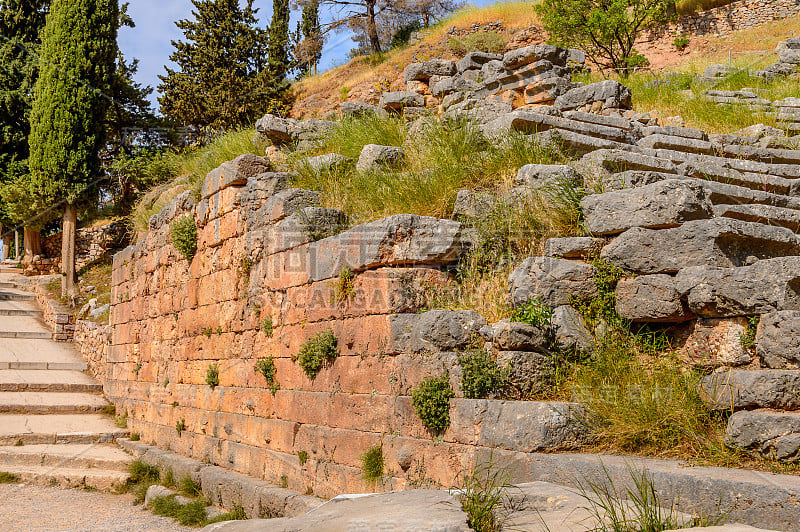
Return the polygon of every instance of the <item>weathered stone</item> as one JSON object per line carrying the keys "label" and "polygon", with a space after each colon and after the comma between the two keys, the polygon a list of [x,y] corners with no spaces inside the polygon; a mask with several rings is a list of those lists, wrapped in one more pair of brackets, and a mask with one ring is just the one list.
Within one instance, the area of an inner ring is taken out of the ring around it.
{"label": "weathered stone", "polygon": [[599,253],[605,243],[602,238],[584,237],[564,237],[562,238],[550,238],[545,241],[544,250],[544,254],[549,257],[555,257],[569,259],[586,259]]}
{"label": "weathered stone", "polygon": [[495,78],[503,74],[505,70],[502,60],[490,60],[481,67],[481,75],[483,79],[487,80]]}
{"label": "weathered stone", "polygon": [[466,515],[461,509],[457,499],[446,491],[416,489],[418,490],[395,491],[358,497],[340,496],[309,513],[290,518],[281,518],[262,520],[256,519],[215,523],[203,528],[201,532],[260,532],[266,530],[273,532],[309,532],[323,530],[330,532],[351,532],[358,527],[364,530],[398,529],[409,530],[446,530],[450,532],[469,532]]}
{"label": "weathered stone", "polygon": [[526,133],[540,133],[552,129],[569,132],[579,135],[594,137],[604,140],[611,141],[610,146],[628,145],[633,144],[634,140],[631,132],[614,127],[572,120],[552,113],[543,112],[547,107],[542,107],[532,110],[517,110],[485,126],[486,130],[491,131],[514,130]]}
{"label": "weathered stone", "polygon": [[231,186],[243,186],[247,184],[249,178],[272,170],[272,165],[268,159],[254,155],[246,154],[237,157],[233,160],[224,163],[220,166],[209,173],[203,182],[200,197],[204,199]]}
{"label": "weathered stone", "polygon": [[562,305],[555,308],[551,320],[551,325],[555,332],[555,337],[556,345],[564,352],[571,350],[575,350],[587,353],[593,349],[594,344],[594,340],[591,334],[588,330],[583,319],[574,308],[568,305]]}
{"label": "weathered stone", "polygon": [[383,93],[380,98],[378,106],[379,108],[388,112],[399,112],[405,107],[425,107],[425,98],[421,95],[416,93],[403,91],[396,91]]}
{"label": "weathered stone", "polygon": [[776,368],[800,369],[800,311],[792,310],[786,310],[762,314],[758,326],[755,340],[757,353],[767,367]]}
{"label": "weathered stone", "polygon": [[433,310],[420,314],[398,314],[391,317],[391,324],[394,337],[393,344],[401,352],[407,353],[440,352],[463,350],[469,346],[481,328],[486,325],[486,320],[475,311],[462,311]]}
{"label": "weathered stone", "polygon": [[677,150],[692,153],[712,155],[715,153],[711,142],[703,140],[660,134],[651,134],[639,140],[638,145],[650,149],[662,149]]}
{"label": "weathered stone", "polygon": [[413,63],[406,66],[403,73],[403,77],[405,82],[416,80],[427,80],[434,76],[452,76],[456,74],[456,65],[453,61],[441,59],[435,59],[419,63]]}
{"label": "weathered stone", "polygon": [[706,66],[702,77],[711,79],[714,78],[721,78],[739,69],[737,69],[727,65],[717,64]]}
{"label": "weathered stone", "polygon": [[304,161],[308,168],[315,172],[332,171],[345,168],[350,165],[352,165],[352,161],[350,158],[334,153],[330,153],[304,159]]}
{"label": "weathered stone", "polygon": [[155,498],[164,498],[174,496],[178,493],[161,485],[152,485],[147,488],[144,500],[144,506],[148,508]]}
{"label": "weathered stone", "polygon": [[616,311],[621,316],[635,322],[680,322],[688,320],[694,317],[675,288],[673,278],[667,275],[660,274],[621,279],[616,287]]}
{"label": "weathered stone", "polygon": [[480,70],[487,63],[491,61],[502,61],[503,55],[472,51],[474,52],[469,52],[460,60],[456,63],[456,67],[459,73],[470,70]]}
{"label": "weathered stone", "polygon": [[533,81],[525,87],[524,96],[524,100],[526,104],[541,104],[552,101],[578,86],[577,84],[572,82],[565,78],[553,76]]}
{"label": "weathered stone", "polygon": [[498,199],[493,194],[484,192],[474,192],[470,190],[460,190],[457,194],[452,215],[453,219],[467,218],[468,219],[478,219],[487,216],[498,203]]}
{"label": "weathered stone", "polygon": [[579,186],[583,186],[583,177],[570,166],[564,165],[529,164],[521,167],[518,172],[516,177],[514,183],[520,185],[526,185],[532,188],[539,188],[550,185],[562,183],[568,183]]}
{"label": "weathered stone", "polygon": [[741,366],[752,362],[753,356],[750,351],[743,343],[742,338],[747,332],[748,323],[746,317],[734,317],[730,318],[699,318],[690,323],[686,329],[675,329],[678,334],[686,335],[681,347],[682,353],[696,365],[711,368],[716,368],[722,366]]}
{"label": "weathered stone", "polygon": [[649,126],[642,128],[641,134],[645,136],[656,135],[678,137],[703,141],[709,140],[707,133],[701,130],[683,127],[664,125],[666,126]]}
{"label": "weathered stone", "polygon": [[766,313],[779,310],[800,310],[800,256],[790,256],[756,261],[752,266],[728,268],[698,266],[688,267],[679,271],[676,277],[676,289],[687,298],[690,310],[703,317],[745,316]]}
{"label": "weathered stone", "polygon": [[800,211],[792,209],[788,209],[769,205],[756,205],[724,204],[714,206],[714,212],[716,216],[732,218],[746,221],[787,228],[795,232],[800,231]]}
{"label": "weathered stone", "polygon": [[759,408],[766,408],[782,410],[795,410],[800,409],[800,372],[793,370],[768,369],[764,370],[748,369],[731,369],[717,372],[702,378],[700,386],[706,402],[713,408],[719,410],[739,410]]}
{"label": "weathered stone", "polygon": [[522,262],[512,273],[509,279],[511,287],[511,298],[514,305],[523,305],[532,299],[540,298],[542,303],[551,307],[569,304],[570,296],[585,300],[595,296],[597,292],[597,288],[593,279],[594,267],[585,263],[547,257],[531,257]]}
{"label": "weathered stone", "polygon": [[493,331],[492,342],[497,349],[509,351],[538,351],[546,348],[548,341],[545,332],[538,327],[526,323],[514,322],[510,322],[504,320],[492,326]]}
{"label": "weathered stone", "polygon": [[659,228],[666,228],[678,226],[688,221],[710,218],[714,215],[712,207],[704,188],[696,183],[679,180],[665,180],[638,188],[591,195],[585,197],[581,202],[581,207],[584,213],[586,226],[593,234],[612,234],[622,232],[632,227]]}
{"label": "weathered stone", "polygon": [[565,49],[550,45],[534,45],[510,51],[504,54],[503,59],[503,66],[507,69],[516,69],[541,60],[545,60],[550,61],[553,65],[565,66],[569,51]]}
{"label": "weathered stone", "polygon": [[800,50],[788,48],[779,52],[779,62],[784,63],[793,64],[795,65],[800,64]]}
{"label": "weathered stone", "polygon": [[467,98],[449,107],[448,108],[442,119],[453,119],[466,118],[474,121],[477,123],[485,123],[490,122],[512,111],[512,103],[503,101]]}
{"label": "weathered stone", "polygon": [[400,166],[404,160],[405,154],[404,150],[399,147],[369,144],[363,147],[359,158],[356,164],[357,171],[362,172],[375,171],[384,168],[392,168]]}
{"label": "weathered stone", "polygon": [[677,228],[658,230],[635,227],[623,233],[602,249],[601,257],[623,268],[640,274],[673,273],[690,266],[706,266],[731,267],[742,266],[753,260],[795,255],[800,254],[800,237],[787,229],[724,218],[690,221]]}
{"label": "weathered stone", "polygon": [[379,115],[384,114],[382,110],[375,106],[361,102],[351,101],[343,102],[341,106],[341,111],[344,116],[354,116]]}
{"label": "weathered stone", "polygon": [[456,92],[466,92],[475,90],[479,86],[475,83],[466,79],[460,75],[445,78],[431,86],[431,94],[440,98],[446,95]]}
{"label": "weathered stone", "polygon": [[462,251],[460,236],[461,224],[454,221],[407,214],[400,214],[357,226],[332,237],[314,242],[309,246],[310,280],[322,280],[335,277],[346,267],[355,272],[383,265],[446,265],[455,261]]}
{"label": "weathered stone", "polygon": [[555,108],[563,111],[580,108],[597,102],[601,102],[601,109],[614,108],[627,109],[631,109],[631,89],[614,80],[606,80],[575,88],[563,95],[558,97],[554,104]]}
{"label": "weathered stone", "polygon": [[334,128],[334,122],[324,120],[310,120],[300,121],[289,118],[284,119],[273,115],[267,114],[256,122],[256,129],[258,133],[264,136],[276,146],[281,146],[296,142],[303,142],[307,148],[322,139]]}
{"label": "weathered stone", "polygon": [[794,413],[778,413],[758,411],[741,411],[735,413],[730,417],[726,431],[725,440],[728,445],[742,449],[751,450],[758,452],[763,455],[774,459],[796,461],[800,456],[800,414]]}
{"label": "weathered stone", "polygon": [[614,149],[598,151],[585,155],[581,160],[580,164],[581,168],[587,168],[589,174],[617,173],[627,171],[651,171],[672,174],[678,173],[678,166],[672,162],[655,156],[623,150]]}
{"label": "weathered stone", "polygon": [[508,372],[508,382],[519,391],[520,395],[524,397],[544,391],[551,379],[554,366],[554,359],[552,355],[528,351],[499,351],[496,360],[499,366]]}

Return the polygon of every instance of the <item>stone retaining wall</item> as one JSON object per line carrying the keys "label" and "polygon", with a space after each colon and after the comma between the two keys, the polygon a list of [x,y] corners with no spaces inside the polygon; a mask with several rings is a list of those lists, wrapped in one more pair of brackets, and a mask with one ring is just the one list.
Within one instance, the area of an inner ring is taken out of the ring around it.
{"label": "stone retaining wall", "polygon": [[[91,227],[81,228],[76,231],[76,266],[77,270],[96,261],[111,251],[121,249],[121,245],[125,238],[124,227],[115,221],[107,224]],[[49,259],[42,258],[41,265],[37,269],[56,273],[60,271],[62,234],[60,232],[42,239],[42,250],[45,257],[49,257]]]}
{"label": "stone retaining wall", "polygon": [[106,378],[106,366],[105,362],[107,350],[110,343],[111,331],[110,326],[84,320],[78,320],[75,324],[74,341],[79,352],[83,359],[87,362],[89,369],[94,377],[101,381]]}
{"label": "stone retaining wall", "polygon": [[42,317],[45,322],[53,331],[53,339],[62,342],[68,342],[72,341],[75,333],[75,321],[74,317],[70,311],[51,298],[44,284],[35,283],[32,287],[37,303],[42,310]]}
{"label": "stone retaining wall", "polygon": [[773,20],[783,19],[800,13],[800,0],[743,0],[695,14],[681,16],[673,27],[673,31],[677,33],[691,33],[702,35],[710,33],[725,34],[732,31],[751,28]]}

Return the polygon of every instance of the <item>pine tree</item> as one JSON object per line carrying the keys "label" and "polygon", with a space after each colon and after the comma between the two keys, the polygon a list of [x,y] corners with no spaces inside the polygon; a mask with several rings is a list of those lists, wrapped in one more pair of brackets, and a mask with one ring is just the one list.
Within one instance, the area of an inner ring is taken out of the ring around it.
{"label": "pine tree", "polygon": [[267,61],[267,33],[257,27],[257,9],[252,7],[253,0],[247,0],[244,7],[240,7],[238,0],[192,0],[194,20],[180,20],[176,24],[184,33],[185,41],[173,41],[174,50],[169,59],[178,65],[176,70],[167,68],[159,86],[161,112],[168,118],[184,125],[219,128],[229,128],[252,124],[267,107],[269,96],[264,80]]}
{"label": "pine tree", "polygon": [[33,193],[30,201],[39,209],[63,205],[62,274],[62,296],[74,297],[76,207],[88,187],[100,174],[99,152],[104,146],[106,135],[105,122],[117,56],[117,32],[119,17],[117,0],[53,0],[41,38],[40,74],[35,86],[31,120],[29,169]]}
{"label": "pine tree", "polygon": [[274,101],[286,101],[290,83],[287,78],[288,73],[291,67],[289,52],[290,37],[289,26],[290,13],[289,0],[273,0],[273,17],[268,32],[268,55],[269,61],[267,87],[270,99]]}

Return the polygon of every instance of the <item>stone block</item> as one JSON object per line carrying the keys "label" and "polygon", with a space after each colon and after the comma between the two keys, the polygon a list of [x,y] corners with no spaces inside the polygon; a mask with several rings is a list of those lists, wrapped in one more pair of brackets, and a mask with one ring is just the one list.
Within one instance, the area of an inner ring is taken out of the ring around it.
{"label": "stone block", "polygon": [[552,378],[555,360],[552,355],[537,352],[525,351],[499,351],[497,355],[496,360],[499,366],[506,369],[508,373],[508,381],[519,393],[523,398],[545,391]]}
{"label": "stone block", "polygon": [[583,186],[583,177],[570,166],[564,165],[528,164],[520,168],[513,182],[519,185],[526,185],[532,188],[541,188],[550,185],[557,185],[563,183],[568,183],[577,186]]}
{"label": "stone block", "polygon": [[242,186],[246,185],[249,178],[272,170],[272,166],[269,159],[248,154],[239,156],[233,160],[222,164],[222,165],[209,173],[206,177],[202,185],[201,196],[204,199],[228,187],[235,186]]}
{"label": "stone block", "polygon": [[794,310],[785,310],[762,314],[758,326],[755,340],[756,344],[756,352],[766,366],[772,368],[800,369],[800,311]]}
{"label": "stone block", "polygon": [[713,408],[719,410],[751,410],[757,408],[766,408],[780,410],[800,410],[800,396],[797,392],[800,387],[800,372],[792,370],[759,369],[729,369],[717,372],[702,378],[700,386],[706,402]]}
{"label": "stone block", "polygon": [[757,411],[741,411],[735,413],[730,417],[726,431],[725,438],[726,444],[742,449],[754,451],[772,459],[796,461],[800,456],[800,413],[780,413]]}
{"label": "stone block", "polygon": [[412,63],[405,67],[403,74],[403,78],[405,82],[417,80],[427,81],[434,76],[453,76],[457,73],[456,65],[453,61],[441,59],[433,59],[433,60],[417,63]]}
{"label": "stone block", "polygon": [[750,351],[742,342],[743,335],[747,334],[748,321],[743,317],[733,317],[731,318],[700,318],[687,324],[688,327],[675,329],[677,337],[681,343],[681,351],[694,365],[710,368],[716,368],[722,366],[741,366],[752,362],[753,356]]}
{"label": "stone block", "polygon": [[586,326],[585,322],[578,312],[572,307],[568,305],[562,305],[555,308],[551,320],[551,325],[554,330],[556,344],[562,352],[566,352],[574,350],[586,353],[590,352],[594,346],[594,339]]}
{"label": "stone block", "polygon": [[565,66],[570,51],[555,46],[543,44],[545,45],[534,45],[510,51],[504,54],[503,59],[503,66],[507,69],[516,69],[541,60],[545,60],[549,61],[555,65]]}
{"label": "stone block", "polygon": [[424,96],[413,92],[399,91],[387,92],[381,95],[378,107],[383,110],[389,112],[395,112],[399,113],[404,107],[425,107],[425,100]]}
{"label": "stone block", "polygon": [[620,233],[632,227],[657,228],[676,227],[688,221],[713,217],[712,207],[704,188],[698,184],[680,180],[665,180],[638,188],[591,195],[584,198],[581,202],[587,228],[593,233],[606,235]]}
{"label": "stone block", "polygon": [[694,317],[676,289],[673,278],[667,275],[660,274],[621,279],[616,287],[616,310],[619,315],[634,322],[679,322],[686,321]]}
{"label": "stone block", "polygon": [[456,64],[457,71],[460,73],[470,70],[481,70],[484,65],[491,61],[502,61],[503,55],[472,51],[474,52],[469,52],[460,60]]}
{"label": "stone block", "polygon": [[605,80],[600,82],[590,84],[572,89],[565,94],[557,98],[554,104],[555,108],[562,111],[576,109],[591,105],[596,102],[600,102],[600,109],[614,108],[619,109],[631,109],[631,89],[614,80]]}
{"label": "stone block", "polygon": [[525,304],[532,299],[539,298],[543,304],[553,307],[569,304],[571,296],[584,300],[597,296],[597,288],[593,279],[594,268],[586,263],[547,257],[531,257],[522,262],[512,273],[509,279],[511,290],[511,301],[516,306]]}
{"label": "stone block", "polygon": [[390,320],[393,337],[391,343],[399,352],[410,353],[455,351],[464,349],[469,346],[481,328],[486,325],[485,319],[476,312],[470,311],[433,310],[420,314],[399,314],[390,316]]}
{"label": "stone block", "polygon": [[377,171],[383,169],[400,167],[406,157],[403,148],[391,146],[382,146],[373,144],[369,144],[363,147],[359,158],[356,164],[356,169],[360,172]]}
{"label": "stone block", "polygon": [[545,241],[544,248],[544,254],[549,257],[554,257],[568,259],[587,259],[599,253],[605,243],[605,239],[592,237],[562,237],[560,238],[549,238]]}

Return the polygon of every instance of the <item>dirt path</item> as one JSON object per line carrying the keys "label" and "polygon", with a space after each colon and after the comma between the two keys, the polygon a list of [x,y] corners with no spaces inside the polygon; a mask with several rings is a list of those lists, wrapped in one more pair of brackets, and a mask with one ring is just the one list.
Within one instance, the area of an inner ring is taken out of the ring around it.
{"label": "dirt path", "polygon": [[132,505],[133,495],[115,495],[96,492],[12,484],[0,485],[0,530],[7,532],[35,531],[40,532],[120,532],[124,531],[149,532],[172,532],[196,530],[180,526],[171,519],[156,516],[141,507]]}

